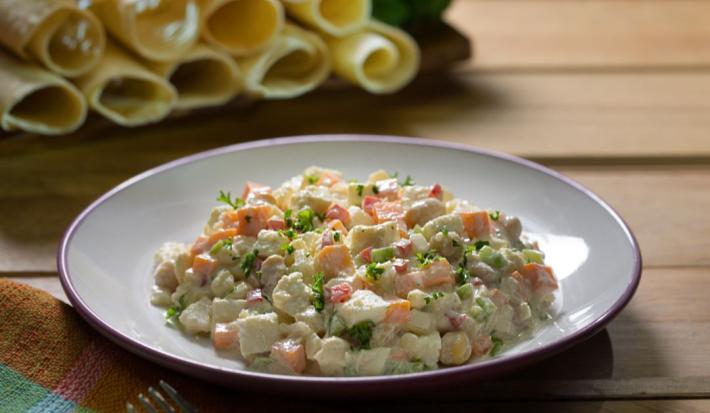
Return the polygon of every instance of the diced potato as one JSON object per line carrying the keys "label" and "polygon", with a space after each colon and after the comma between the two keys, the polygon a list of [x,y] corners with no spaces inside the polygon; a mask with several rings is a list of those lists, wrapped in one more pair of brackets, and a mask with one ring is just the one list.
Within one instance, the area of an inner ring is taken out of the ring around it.
{"label": "diced potato", "polygon": [[426,305],[426,298],[430,295],[419,289],[415,289],[408,292],[407,296],[407,300],[411,302],[413,309],[423,309]]}
{"label": "diced potato", "polygon": [[212,323],[227,323],[237,319],[241,310],[245,308],[247,304],[246,300],[240,299],[227,299],[215,298],[212,303]]}
{"label": "diced potato", "polygon": [[413,251],[414,254],[427,252],[429,248],[428,240],[421,234],[417,233],[413,233],[410,237],[410,241],[412,241]]}
{"label": "diced potato", "polygon": [[210,299],[206,297],[202,297],[201,299],[191,304],[183,310],[179,317],[180,323],[185,327],[185,331],[190,334],[206,333],[210,332],[211,326],[211,303]]}
{"label": "diced potato", "polygon": [[222,297],[234,290],[234,279],[232,273],[225,269],[221,269],[223,270],[218,271],[216,275],[210,284],[210,288],[213,294],[217,297]]}
{"label": "diced potato", "polygon": [[288,273],[284,258],[278,255],[271,255],[262,263],[260,271],[261,271],[261,275],[260,279],[262,286],[262,290],[267,296],[271,296],[275,287],[281,278]]}
{"label": "diced potato", "polygon": [[350,221],[350,225],[349,229],[357,225],[367,225],[367,226],[375,224],[375,223],[372,217],[364,211],[358,206],[349,206],[348,210],[351,219]]}
{"label": "diced potato", "polygon": [[281,324],[280,327],[282,334],[290,338],[297,340],[299,343],[304,341],[313,331],[307,323],[298,321],[291,324]]}
{"label": "diced potato", "polygon": [[429,334],[435,331],[435,322],[434,318],[432,314],[417,310],[412,310],[411,313],[410,318],[405,327],[407,331],[414,333],[418,335],[424,335]]}
{"label": "diced potato", "polygon": [[464,332],[448,332],[442,337],[441,344],[440,360],[443,364],[452,365],[459,365],[465,363],[470,358],[472,351],[472,347],[468,337]]}
{"label": "diced potato", "polygon": [[388,246],[400,239],[400,233],[396,222],[389,222],[378,225],[366,226],[359,225],[353,227],[348,236],[352,253],[355,255],[364,249],[368,247],[378,248]]}
{"label": "diced potato", "polygon": [[274,255],[283,255],[282,245],[289,242],[288,238],[277,231],[271,230],[263,230],[258,233],[257,239],[252,249],[258,250],[261,257],[268,257]]}
{"label": "diced potato", "polygon": [[235,285],[232,291],[225,296],[225,298],[236,299],[246,299],[247,295],[251,288],[247,283],[243,281],[238,281]]}
{"label": "diced potato", "polygon": [[187,267],[184,257],[188,255],[187,245],[174,242],[169,242],[162,245],[160,249],[155,253],[154,260],[156,264],[154,274],[155,284],[160,287],[170,292],[174,291],[178,284],[178,272],[180,272],[180,278],[182,278],[182,274]]}
{"label": "diced potato", "polygon": [[323,374],[333,376],[343,374],[343,370],[346,365],[348,357],[347,356],[351,345],[346,341],[338,337],[329,337],[322,340],[320,349],[315,354],[313,357],[318,363]]}
{"label": "diced potato", "polygon": [[240,348],[242,355],[246,357],[255,354],[269,352],[273,344],[279,339],[280,335],[278,317],[276,313],[272,312],[265,314],[250,315],[237,321],[239,328],[239,334]]}
{"label": "diced potato", "polygon": [[459,234],[455,232],[450,232],[446,234],[442,232],[437,232],[430,238],[429,245],[429,249],[436,251],[450,262],[457,262],[463,255],[464,251],[463,240]]}
{"label": "diced potato", "polygon": [[405,350],[410,360],[415,359],[419,359],[429,368],[436,368],[440,356],[441,344],[441,339],[438,332],[435,332],[428,335],[419,337],[411,333],[405,333],[400,339],[399,344],[402,349]]}
{"label": "diced potato", "polygon": [[315,309],[311,304],[306,310],[301,312],[294,315],[294,317],[297,321],[301,321],[309,325],[312,330],[317,333],[322,333],[325,329],[325,325],[324,320],[322,314],[315,310]]}
{"label": "diced potato", "polygon": [[304,283],[302,274],[298,272],[294,272],[281,278],[274,289],[272,299],[274,307],[292,316],[307,310],[310,305],[311,289]]}
{"label": "diced potato", "polygon": [[424,225],[422,229],[422,233],[427,239],[431,239],[432,236],[446,228],[449,234],[454,233],[461,235],[465,235],[463,223],[460,214],[447,214],[433,219]]}
{"label": "diced potato", "polygon": [[417,185],[407,186],[403,187],[402,196],[402,203],[405,208],[410,208],[418,201],[425,199],[429,197],[430,187],[421,186]]}
{"label": "diced potato", "polygon": [[348,184],[348,196],[347,200],[349,205],[354,206],[361,206],[364,196],[373,196],[375,195],[372,183],[366,183],[352,182]]}
{"label": "diced potato", "polygon": [[376,323],[381,323],[384,319],[389,303],[381,297],[373,292],[368,290],[356,290],[348,301],[336,304],[336,310],[338,314],[345,322],[349,328],[362,321],[370,320]]}
{"label": "diced potato", "polygon": [[307,186],[307,187],[295,193],[292,198],[292,203],[294,207],[294,212],[306,208],[312,209],[315,213],[322,214],[326,213],[329,206],[336,200],[332,193],[327,188],[318,186]]}
{"label": "diced potato", "polygon": [[410,209],[406,212],[405,221],[410,228],[416,225],[424,225],[433,219],[445,214],[446,210],[444,204],[439,200],[435,198],[427,198],[415,202]]}
{"label": "diced potato", "polygon": [[352,354],[352,365],[359,376],[367,376],[380,375],[384,373],[385,365],[390,353],[390,348],[381,347],[367,350],[361,350]]}
{"label": "diced potato", "polygon": [[315,360],[315,355],[321,350],[322,346],[322,340],[316,333],[312,333],[304,339],[305,343],[306,356],[308,360]]}
{"label": "diced potato", "polygon": [[371,184],[381,180],[390,179],[390,176],[388,172],[384,170],[378,170],[371,173],[368,178],[368,183],[370,183]]}

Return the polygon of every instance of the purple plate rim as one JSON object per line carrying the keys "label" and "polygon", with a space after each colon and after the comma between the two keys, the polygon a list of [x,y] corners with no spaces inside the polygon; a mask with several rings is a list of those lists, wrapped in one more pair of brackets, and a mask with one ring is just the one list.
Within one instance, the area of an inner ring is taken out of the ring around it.
{"label": "purple plate rim", "polygon": [[[107,338],[127,350],[169,368],[210,381],[231,385],[240,384],[250,388],[263,389],[267,386],[281,384],[291,386],[290,390],[297,390],[304,385],[335,385],[351,394],[362,386],[378,392],[391,383],[403,388],[433,379],[458,379],[478,377],[487,377],[515,370],[558,353],[593,336],[617,316],[632,298],[640,282],[642,270],[642,258],[637,240],[630,228],[618,212],[594,192],[570,178],[542,165],[514,155],[466,145],[423,138],[361,134],[322,134],[272,138],[225,146],[186,156],[157,166],[126,180],[102,195],[82,211],[66,229],[61,239],[57,253],[57,266],[62,287],[73,306],[89,324]],[[146,345],[120,332],[105,322],[86,305],[73,286],[68,269],[68,249],[74,235],[86,217],[102,204],[123,190],[145,179],[183,165],[228,153],[279,145],[314,143],[320,142],[360,142],[404,144],[456,150],[482,155],[524,166],[552,177],[584,194],[612,216],[622,229],[632,247],[634,263],[630,282],[618,300],[590,324],[552,343],[522,353],[465,365],[402,375],[351,377],[325,377],[276,375],[245,370],[241,371],[201,364]]]}

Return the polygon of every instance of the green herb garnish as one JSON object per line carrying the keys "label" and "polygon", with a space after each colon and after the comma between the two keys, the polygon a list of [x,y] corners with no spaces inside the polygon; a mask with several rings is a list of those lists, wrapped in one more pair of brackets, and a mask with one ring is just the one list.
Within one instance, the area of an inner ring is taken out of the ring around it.
{"label": "green herb garnish", "polygon": [[480,241],[476,241],[474,244],[475,251],[480,251],[484,246],[488,246],[491,244],[487,241],[479,240]]}
{"label": "green herb garnish", "polygon": [[173,306],[169,307],[166,313],[165,318],[169,323],[174,324],[179,324],[179,317],[184,310],[188,305],[186,302],[186,294],[182,294],[178,299],[178,303],[174,304]]}
{"label": "green herb garnish", "polygon": [[497,355],[500,351],[504,343],[502,339],[498,338],[499,337],[492,336],[491,339],[493,343],[493,345],[490,351],[490,355],[493,356]]}
{"label": "green herb garnish", "polygon": [[215,243],[210,250],[210,255],[215,255],[219,253],[222,249],[227,249],[231,250],[233,243],[234,242],[230,239],[224,239]]}
{"label": "green herb garnish", "polygon": [[444,293],[440,291],[435,291],[437,292],[434,292],[430,295],[425,297],[425,303],[428,304],[443,297],[444,295]]}
{"label": "green herb garnish", "polygon": [[311,288],[313,294],[312,297],[312,303],[315,309],[319,312],[323,311],[325,305],[324,296],[324,286],[323,288],[324,280],[324,273],[320,272],[315,274]]}
{"label": "green herb garnish", "polygon": [[340,242],[341,238],[341,235],[339,231],[335,231],[333,234],[333,240],[336,242]]}
{"label": "green herb garnish", "polygon": [[375,262],[368,264],[366,268],[366,274],[365,274],[367,279],[374,282],[375,281],[379,280],[382,275],[384,272],[384,268],[379,267]]}
{"label": "green herb garnish", "polygon": [[375,324],[372,320],[365,320],[354,325],[344,333],[345,338],[353,344],[353,347],[360,349],[369,349],[373,331]]}
{"label": "green herb garnish", "polygon": [[363,197],[364,185],[360,184],[358,185],[357,186],[357,193],[359,197]]}
{"label": "green herb garnish", "polygon": [[308,175],[305,177],[309,185],[314,185],[318,182],[319,178],[318,176],[314,175]]}
{"label": "green herb garnish", "polygon": [[291,244],[287,243],[283,243],[280,247],[281,250],[286,252],[289,255],[294,254],[292,253],[296,250],[295,249]]}
{"label": "green herb garnish", "polygon": [[293,228],[302,232],[306,232],[313,231],[314,229],[313,219],[317,216],[312,209],[306,207],[298,212],[296,218],[296,222],[292,223]]}
{"label": "green herb garnish", "polygon": [[242,258],[240,265],[241,270],[245,273],[246,277],[250,274],[254,267],[255,262],[258,255],[258,250],[254,250],[246,254]]}
{"label": "green herb garnish", "polygon": [[219,196],[217,197],[217,201],[224,203],[230,206],[234,209],[237,209],[245,205],[245,201],[239,197],[235,197],[233,201],[231,198],[231,193],[229,192],[225,193],[224,191],[220,190],[219,192]]}
{"label": "green herb garnish", "polygon": [[489,213],[490,218],[495,221],[497,221],[500,217],[500,211],[496,210],[496,211]]}
{"label": "green herb garnish", "polygon": [[375,195],[379,194],[379,189],[376,184],[373,184],[372,186],[372,190]]}
{"label": "green herb garnish", "polygon": [[470,276],[464,265],[460,265],[456,270],[455,274],[456,276],[456,280],[458,285],[462,285],[468,282],[470,278]]}
{"label": "green herb garnish", "polygon": [[400,186],[404,187],[405,186],[413,186],[414,184],[413,178],[412,177],[408,175],[403,182],[400,183]]}
{"label": "green herb garnish", "polygon": [[431,250],[425,253],[421,253],[421,252],[416,254],[416,258],[418,262],[418,266],[421,268],[426,266],[441,258],[441,257],[435,250]]}

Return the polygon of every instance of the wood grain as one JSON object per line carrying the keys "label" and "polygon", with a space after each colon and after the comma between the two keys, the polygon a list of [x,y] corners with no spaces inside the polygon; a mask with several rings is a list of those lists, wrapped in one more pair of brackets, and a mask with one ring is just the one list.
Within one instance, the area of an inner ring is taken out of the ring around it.
{"label": "wood grain", "polygon": [[540,69],[547,70],[563,68],[641,68],[710,67],[710,3],[702,0],[605,0],[583,1],[533,0],[524,1],[508,0],[457,0],[447,15],[448,20],[476,41],[476,59],[471,63],[473,68],[481,70],[506,69]]}

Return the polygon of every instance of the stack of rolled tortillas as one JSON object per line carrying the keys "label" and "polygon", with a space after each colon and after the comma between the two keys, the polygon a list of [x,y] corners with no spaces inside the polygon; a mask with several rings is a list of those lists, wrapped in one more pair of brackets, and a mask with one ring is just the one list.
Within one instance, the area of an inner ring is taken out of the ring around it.
{"label": "stack of rolled tortillas", "polygon": [[0,126],[5,130],[21,130],[42,134],[64,134],[79,128],[85,120],[89,109],[120,125],[137,126],[159,121],[176,109],[190,109],[224,104],[240,94],[262,99],[287,99],[307,93],[325,81],[331,73],[372,93],[396,92],[412,80],[419,68],[419,50],[414,40],[402,30],[371,19],[371,0],[0,0]]}

